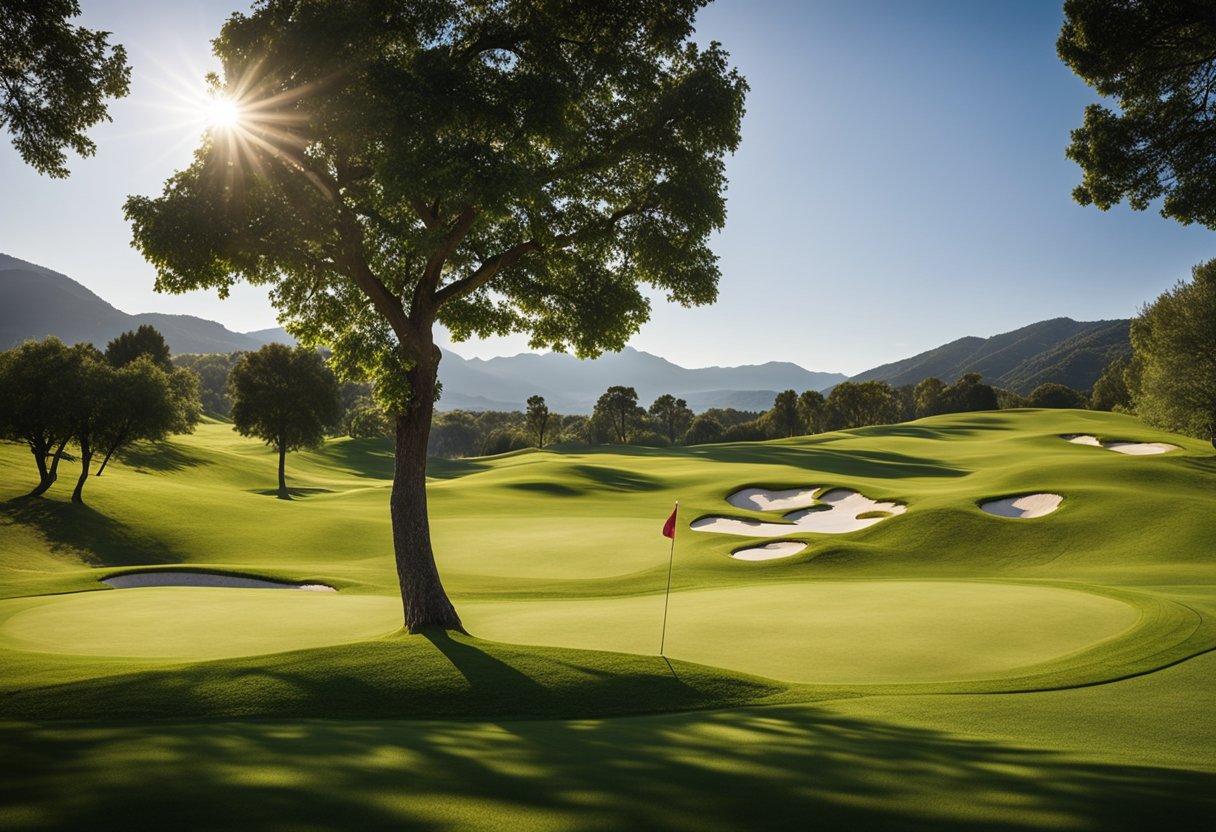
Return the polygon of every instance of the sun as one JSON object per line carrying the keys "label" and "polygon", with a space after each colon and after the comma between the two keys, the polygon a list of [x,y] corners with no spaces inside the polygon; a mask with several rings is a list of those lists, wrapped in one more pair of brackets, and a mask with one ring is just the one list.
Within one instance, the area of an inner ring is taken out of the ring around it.
{"label": "sun", "polygon": [[223,131],[232,130],[240,126],[242,117],[241,108],[235,100],[225,96],[216,95],[208,97],[204,105],[204,116],[207,126],[213,129]]}

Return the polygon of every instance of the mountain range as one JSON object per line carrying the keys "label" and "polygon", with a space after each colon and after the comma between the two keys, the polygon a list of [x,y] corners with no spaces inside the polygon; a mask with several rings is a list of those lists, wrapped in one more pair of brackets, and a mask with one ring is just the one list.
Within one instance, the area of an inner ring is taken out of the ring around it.
{"label": "mountain range", "polygon": [[[589,361],[558,353],[520,355],[488,359],[467,359],[446,350],[440,366],[441,410],[520,410],[530,395],[541,394],[554,412],[589,413],[598,397],[612,384],[635,387],[643,404],[666,392],[685,399],[694,412],[717,406],[756,411],[769,408],[778,390],[828,390],[842,381],[885,380],[899,387],[934,375],[949,383],[967,371],[980,372],[988,382],[1023,393],[1048,380],[1088,390],[1112,353],[1129,351],[1128,320],[1081,322],[1059,317],[987,338],[965,337],[912,357],[847,377],[843,374],[811,371],[789,362],[773,361],[758,365],[689,369],[631,347]],[[73,279],[49,269],[0,253],[0,350],[12,347],[27,339],[55,335],[68,343],[91,342],[101,347],[124,331],[149,323],[161,332],[174,353],[223,353],[257,349],[268,342],[295,343],[281,327],[240,333],[196,316],[122,312]]]}

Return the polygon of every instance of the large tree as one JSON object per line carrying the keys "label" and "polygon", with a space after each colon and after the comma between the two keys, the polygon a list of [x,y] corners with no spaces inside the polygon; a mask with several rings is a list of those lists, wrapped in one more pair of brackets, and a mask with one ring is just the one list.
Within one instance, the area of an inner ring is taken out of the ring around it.
{"label": "large tree", "polygon": [[232,400],[231,416],[235,430],[242,435],[259,438],[278,451],[278,498],[290,499],[285,479],[285,458],[287,453],[298,449],[318,447],[324,439],[325,429],[336,425],[342,415],[338,382],[319,353],[304,347],[290,348],[282,344],[271,343],[254,352],[245,354],[229,373],[229,393]]}
{"label": "large tree", "polygon": [[95,153],[96,145],[83,131],[102,120],[108,120],[106,100],[127,95],[130,75],[123,46],[108,44],[109,33],[71,25],[68,21],[81,13],[77,0],[4,0],[0,21],[0,128],[7,129],[20,156],[38,171],[56,178],[69,175],[64,147],[86,157]]}
{"label": "large tree", "polygon": [[1160,213],[1187,224],[1197,222],[1216,230],[1216,111],[1216,12],[1208,0],[1164,2],[1157,0],[1065,0],[1065,19],[1056,47],[1061,60],[1102,95],[1117,100],[1117,111],[1097,103],[1087,106],[1082,126],[1074,130],[1066,155],[1081,166],[1084,178],[1072,194],[1079,203],[1106,209],[1126,198],[1132,209],[1143,210],[1160,198]]}
{"label": "large tree", "polygon": [[1180,281],[1173,290],[1162,294],[1132,322],[1131,337],[1134,353],[1129,377],[1132,397],[1137,415],[1152,424],[1211,440],[1216,448],[1216,259],[1194,267],[1191,282]]}
{"label": "large tree", "polygon": [[649,304],[638,284],[655,285],[672,301],[691,306],[714,301],[719,271],[707,241],[725,221],[724,155],[737,147],[746,87],[717,43],[701,49],[689,40],[700,0],[518,0],[472,3],[455,0],[267,0],[248,15],[234,14],[213,44],[225,70],[216,88],[236,98],[242,117],[237,129],[208,134],[189,168],[172,177],[160,198],[133,197],[125,204],[138,247],[158,269],[158,288],[176,292],[208,287],[223,293],[238,280],[267,284],[289,330],[306,344],[329,346],[344,375],[374,378],[379,397],[396,415],[396,467],[391,507],[395,550],[407,628],[462,627],[439,581],[431,544],[425,494],[425,454],[440,356],[432,331],[441,322],[457,339],[516,331],[530,334],[532,344],[587,356],[622,347],[648,316]]}

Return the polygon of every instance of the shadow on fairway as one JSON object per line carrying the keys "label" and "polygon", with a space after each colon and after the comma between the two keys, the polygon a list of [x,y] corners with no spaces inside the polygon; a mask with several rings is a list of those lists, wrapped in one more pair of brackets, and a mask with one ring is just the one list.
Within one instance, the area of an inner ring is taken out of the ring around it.
{"label": "shadow on fairway", "polygon": [[455,640],[447,630],[437,628],[423,631],[420,635],[435,646],[467,682],[473,695],[486,695],[490,696],[508,694],[517,697],[529,698],[536,697],[542,702],[550,698],[548,690],[524,673],[480,649],[473,639]]}
{"label": "shadow on fairway", "polygon": [[[119,452],[117,456],[121,463],[142,473],[153,472],[177,472],[188,468],[215,464],[212,460],[196,455],[177,445],[166,443],[140,443],[128,447]],[[115,460],[111,460],[110,466],[114,464]]]}
{"label": "shadow on fairway", "polygon": [[827,446],[837,440],[832,440],[795,447],[779,444],[741,443],[737,444],[696,446],[687,450],[690,455],[709,458],[719,462],[782,465],[807,469],[811,474],[824,473],[876,478],[897,478],[912,477],[943,478],[962,477],[972,473],[968,469],[951,466],[935,459],[899,453],[852,448],[839,450]]}
{"label": "shadow on fairway", "polygon": [[345,474],[362,477],[378,479],[392,479],[394,471],[394,454],[392,440],[381,438],[365,438],[363,439],[346,439],[325,445],[323,449],[309,455]]}
{"label": "shadow on fairway", "polygon": [[[325,494],[336,493],[334,490],[325,488],[315,487],[289,487],[287,490],[290,497],[293,498],[305,497],[320,494]],[[260,495],[277,497],[279,493],[277,489],[250,489],[248,492]]]}
{"label": "shadow on fairway", "polygon": [[1216,774],[1104,762],[883,722],[843,718],[813,709],[783,707],[615,720],[466,723],[357,721],[171,724],[123,727],[15,726],[0,734],[0,750],[10,772],[0,783],[0,805],[22,808],[5,816],[9,831],[84,828],[469,829],[511,828],[724,830],[759,829],[1007,830],[1028,828],[1085,829],[1208,829],[1216,806]]}
{"label": "shadow on fairway", "polygon": [[[443,479],[455,479],[488,469],[490,466],[484,463],[465,458],[455,459],[448,459],[436,457],[428,457],[426,474],[428,478]],[[392,477],[391,468],[388,477]]]}
{"label": "shadow on fairway", "polygon": [[72,555],[92,566],[119,566],[176,563],[181,562],[181,556],[156,539],[139,535],[129,527],[83,504],[55,501],[44,498],[20,497],[0,503],[0,530],[7,525],[19,524],[34,528],[45,538],[51,553]]}

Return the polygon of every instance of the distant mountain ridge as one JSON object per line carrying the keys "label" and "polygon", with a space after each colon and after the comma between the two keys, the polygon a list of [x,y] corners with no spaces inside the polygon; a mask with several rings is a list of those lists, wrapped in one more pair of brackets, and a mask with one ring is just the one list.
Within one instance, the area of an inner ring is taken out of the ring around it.
{"label": "distant mountain ridge", "polygon": [[[589,361],[558,353],[525,353],[509,357],[470,360],[445,350],[440,366],[442,410],[523,410],[528,396],[540,394],[555,413],[590,413],[597,398],[612,384],[635,387],[644,406],[666,392],[685,399],[696,412],[713,407],[766,410],[780,390],[828,390],[842,381],[884,380],[895,386],[914,384],[931,375],[949,383],[970,370],[981,373],[988,382],[1023,393],[1046,381],[1059,382],[1081,390],[1089,389],[1112,354],[1130,352],[1129,320],[1080,322],[1058,317],[986,338],[964,337],[909,358],[876,367],[849,378],[842,374],[810,371],[790,362],[773,361],[758,365],[690,369],[630,347]],[[120,311],[71,278],[40,266],[0,253],[0,350],[29,339],[55,335],[69,343],[88,341],[101,347],[121,333],[148,322],[162,332],[174,353],[223,353],[257,349],[267,343],[296,343],[280,326],[242,334],[196,316],[152,313],[132,315]]]}
{"label": "distant mountain ridge", "polygon": [[965,337],[903,360],[879,366],[850,377],[851,381],[883,380],[895,386],[914,384],[932,375],[948,383],[968,372],[979,372],[986,382],[1024,394],[1045,382],[1062,383],[1079,390],[1089,390],[1112,355],[1130,353],[1129,319],[1087,322],[1078,322],[1068,318],[1058,318],[1038,322],[987,338]]}
{"label": "distant mountain ridge", "polygon": [[[760,410],[768,408],[779,390],[824,389],[846,379],[844,374],[813,372],[789,362],[770,362],[755,366],[688,369],[647,353],[630,348],[585,362],[566,354],[522,354],[508,358],[467,359],[446,350],[440,366],[441,409],[523,410],[530,395],[542,394],[554,412],[590,413],[597,398],[612,384],[635,387],[644,406],[665,392],[687,399],[694,408],[731,407]],[[193,316],[152,313],[132,315],[120,311],[71,278],[38,265],[0,253],[0,349],[7,349],[27,339],[55,335],[68,343],[89,342],[101,347],[121,333],[148,322],[163,334],[173,353],[224,353],[257,349],[269,342],[294,344],[294,339],[280,327],[245,333],[234,332],[215,322]]]}

